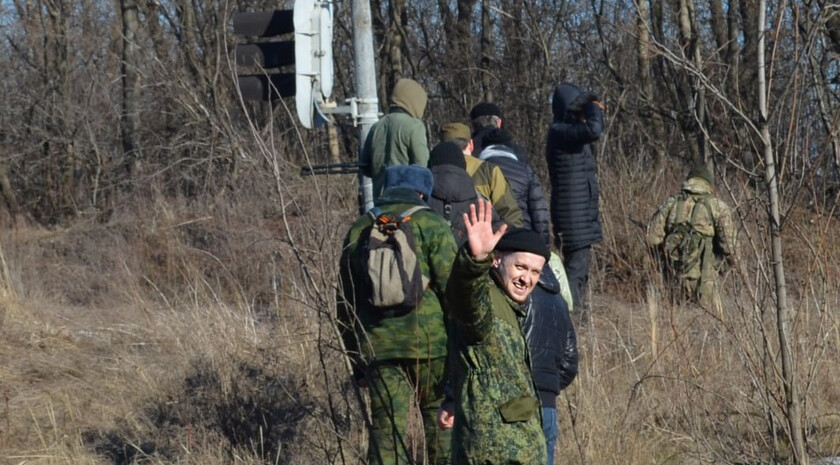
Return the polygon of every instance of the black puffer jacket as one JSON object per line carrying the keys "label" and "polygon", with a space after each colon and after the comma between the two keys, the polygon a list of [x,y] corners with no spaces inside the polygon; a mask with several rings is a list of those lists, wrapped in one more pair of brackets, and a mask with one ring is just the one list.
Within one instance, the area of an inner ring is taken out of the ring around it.
{"label": "black puffer jacket", "polygon": [[512,148],[505,145],[498,144],[488,146],[481,152],[480,159],[490,162],[500,167],[511,188],[513,194],[522,213],[523,219],[523,227],[537,232],[544,240],[546,245],[550,246],[549,218],[547,204],[543,190],[532,168],[526,162],[520,161]]}
{"label": "black puffer jacket", "polygon": [[561,84],[555,88],[552,101],[554,119],[549,128],[547,139],[546,156],[551,185],[551,218],[555,234],[555,243],[564,250],[575,250],[602,240],[602,231],[598,216],[599,188],[595,170],[595,161],[589,144],[600,139],[604,126],[604,118],[601,108],[589,99],[582,107],[584,121],[575,119],[568,108],[576,99],[584,94],[577,86],[570,84]]}
{"label": "black puffer jacket", "polygon": [[[472,156],[479,157],[481,153],[486,147],[484,139],[491,132],[497,128],[494,127],[485,127],[473,133],[472,138],[474,144]],[[528,154],[524,147],[512,141],[508,145],[513,149],[518,159],[526,163],[529,163]]]}
{"label": "black puffer jacket", "polygon": [[560,293],[560,285],[547,263],[542,272],[539,283],[531,294],[526,315],[521,324],[529,347],[533,377],[542,405],[554,407],[557,395],[573,381],[578,372],[578,356],[576,334],[568,310],[568,305]]}

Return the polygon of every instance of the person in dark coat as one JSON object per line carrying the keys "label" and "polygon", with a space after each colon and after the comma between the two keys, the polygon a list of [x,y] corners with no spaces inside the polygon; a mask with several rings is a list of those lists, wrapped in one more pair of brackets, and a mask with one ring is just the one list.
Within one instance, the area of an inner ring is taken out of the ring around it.
{"label": "person in dark coat", "polygon": [[551,200],[550,210],[556,247],[562,251],[564,264],[571,288],[574,306],[580,313],[584,311],[582,300],[588,281],[588,274],[591,257],[591,245],[602,239],[602,231],[599,219],[599,191],[595,162],[590,144],[600,139],[604,126],[602,106],[595,95],[572,84],[564,83],[555,88],[552,98],[553,121],[550,126],[547,138],[546,156],[551,186]]}
{"label": "person in dark coat", "polygon": [[[466,159],[458,145],[453,142],[445,141],[434,147],[430,154],[429,165],[434,181],[434,187],[427,203],[429,207],[443,217],[451,229],[458,247],[462,246],[467,240],[465,224],[463,218],[463,213],[469,213],[469,205],[476,205],[479,197],[487,199],[478,192],[473,180],[466,170]],[[503,221],[493,209],[493,223],[496,228],[500,227]]]}
{"label": "person in dark coat", "polygon": [[512,137],[508,131],[497,128],[487,133],[484,137],[485,148],[481,153],[479,158],[484,161],[492,163],[500,167],[510,186],[514,196],[522,213],[523,221],[523,227],[537,232],[543,239],[548,247],[551,243],[550,239],[548,206],[541,186],[533,170],[529,164],[519,159],[512,146]]}
{"label": "person in dark coat", "polygon": [[533,380],[537,389],[542,409],[543,428],[546,439],[548,465],[554,465],[554,451],[558,430],[556,399],[560,392],[571,384],[578,372],[578,355],[576,335],[570,316],[567,303],[560,293],[560,284],[547,263],[542,272],[538,283],[530,297],[526,315],[522,322],[522,326],[529,349]]}
{"label": "person in dark coat", "polygon": [[[486,135],[496,129],[501,129],[503,125],[502,111],[497,105],[490,102],[481,102],[473,107],[470,112],[470,116],[473,130],[472,138],[473,144],[472,156],[479,157],[484,148],[489,145],[485,140]],[[520,161],[528,163],[527,152],[523,147],[511,140],[508,144],[514,151]]]}

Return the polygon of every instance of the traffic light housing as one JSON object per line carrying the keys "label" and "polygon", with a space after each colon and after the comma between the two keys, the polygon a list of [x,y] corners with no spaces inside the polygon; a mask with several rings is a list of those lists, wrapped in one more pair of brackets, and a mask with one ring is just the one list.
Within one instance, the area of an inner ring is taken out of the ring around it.
{"label": "traffic light housing", "polygon": [[[236,45],[236,66],[252,68],[252,72],[238,75],[239,88],[244,98],[254,100],[273,100],[294,95],[299,119],[304,127],[311,128],[324,122],[318,107],[331,96],[333,81],[332,36],[332,4],[326,1],[314,0],[295,0],[294,10],[277,10],[262,12],[244,12],[235,14],[233,20],[234,34],[248,37],[249,41]],[[295,72],[287,71],[293,67]]]}

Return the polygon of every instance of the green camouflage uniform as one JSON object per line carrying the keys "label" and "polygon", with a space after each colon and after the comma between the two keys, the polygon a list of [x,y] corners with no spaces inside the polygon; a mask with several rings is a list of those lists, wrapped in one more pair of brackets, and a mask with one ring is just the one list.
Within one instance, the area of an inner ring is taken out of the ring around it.
{"label": "green camouflage uniform", "polygon": [[[406,424],[410,406],[415,398],[419,404],[424,422],[429,463],[447,463],[450,455],[450,433],[436,427],[436,412],[444,397],[443,388],[446,377],[445,364],[447,349],[446,310],[441,304],[456,251],[456,247],[450,228],[442,218],[431,210],[422,210],[413,214],[409,223],[413,232],[422,273],[430,280],[417,309],[400,317],[384,317],[370,305],[366,296],[356,294],[358,287],[354,286],[354,278],[364,276],[364,242],[358,239],[372,223],[370,215],[363,215],[352,225],[345,238],[340,264],[341,293],[339,297],[338,316],[343,340],[357,377],[364,375],[370,392],[373,428],[369,439],[368,464],[383,464],[412,463],[405,438]],[[384,213],[399,214],[414,206],[425,205],[413,190],[394,188],[383,193],[377,203]]]}
{"label": "green camouflage uniform", "polygon": [[477,263],[464,246],[459,252],[453,267],[447,294],[447,302],[450,309],[451,343],[457,354],[457,363],[452,368],[455,387],[455,422],[452,435],[453,464],[487,465],[500,464],[542,465],[547,461],[544,435],[541,423],[540,404],[533,384],[527,346],[518,320],[526,315],[522,306],[511,300],[490,276],[492,258]]}
{"label": "green camouflage uniform", "polygon": [[[696,264],[678,276],[668,276],[672,280],[677,282],[684,294],[697,299],[704,305],[711,305],[719,301],[717,285],[718,271],[725,257],[735,255],[735,237],[730,208],[722,201],[714,196],[713,188],[707,181],[698,177],[691,177],[683,183],[682,192],[666,200],[653,217],[647,231],[647,241],[650,246],[662,246],[674,226],[689,220],[694,212],[696,218],[692,226],[705,237],[703,249],[699,251],[700,259]],[[704,201],[709,206],[708,210],[702,205]],[[697,203],[697,211],[693,212]],[[682,207],[678,210],[680,203]]]}

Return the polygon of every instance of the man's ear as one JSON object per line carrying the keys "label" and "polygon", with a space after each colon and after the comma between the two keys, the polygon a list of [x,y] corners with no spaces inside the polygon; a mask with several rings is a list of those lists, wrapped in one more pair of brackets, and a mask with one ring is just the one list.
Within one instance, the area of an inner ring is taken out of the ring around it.
{"label": "man's ear", "polygon": [[493,254],[493,259],[492,266],[495,268],[499,268],[501,264],[502,256],[500,252],[494,251]]}
{"label": "man's ear", "polygon": [[474,143],[473,139],[469,139],[469,142],[467,146],[467,149],[470,155],[472,155],[474,151]]}
{"label": "man's ear", "polygon": [[499,118],[498,117],[497,128],[501,128],[502,126],[502,120],[503,119]]}

